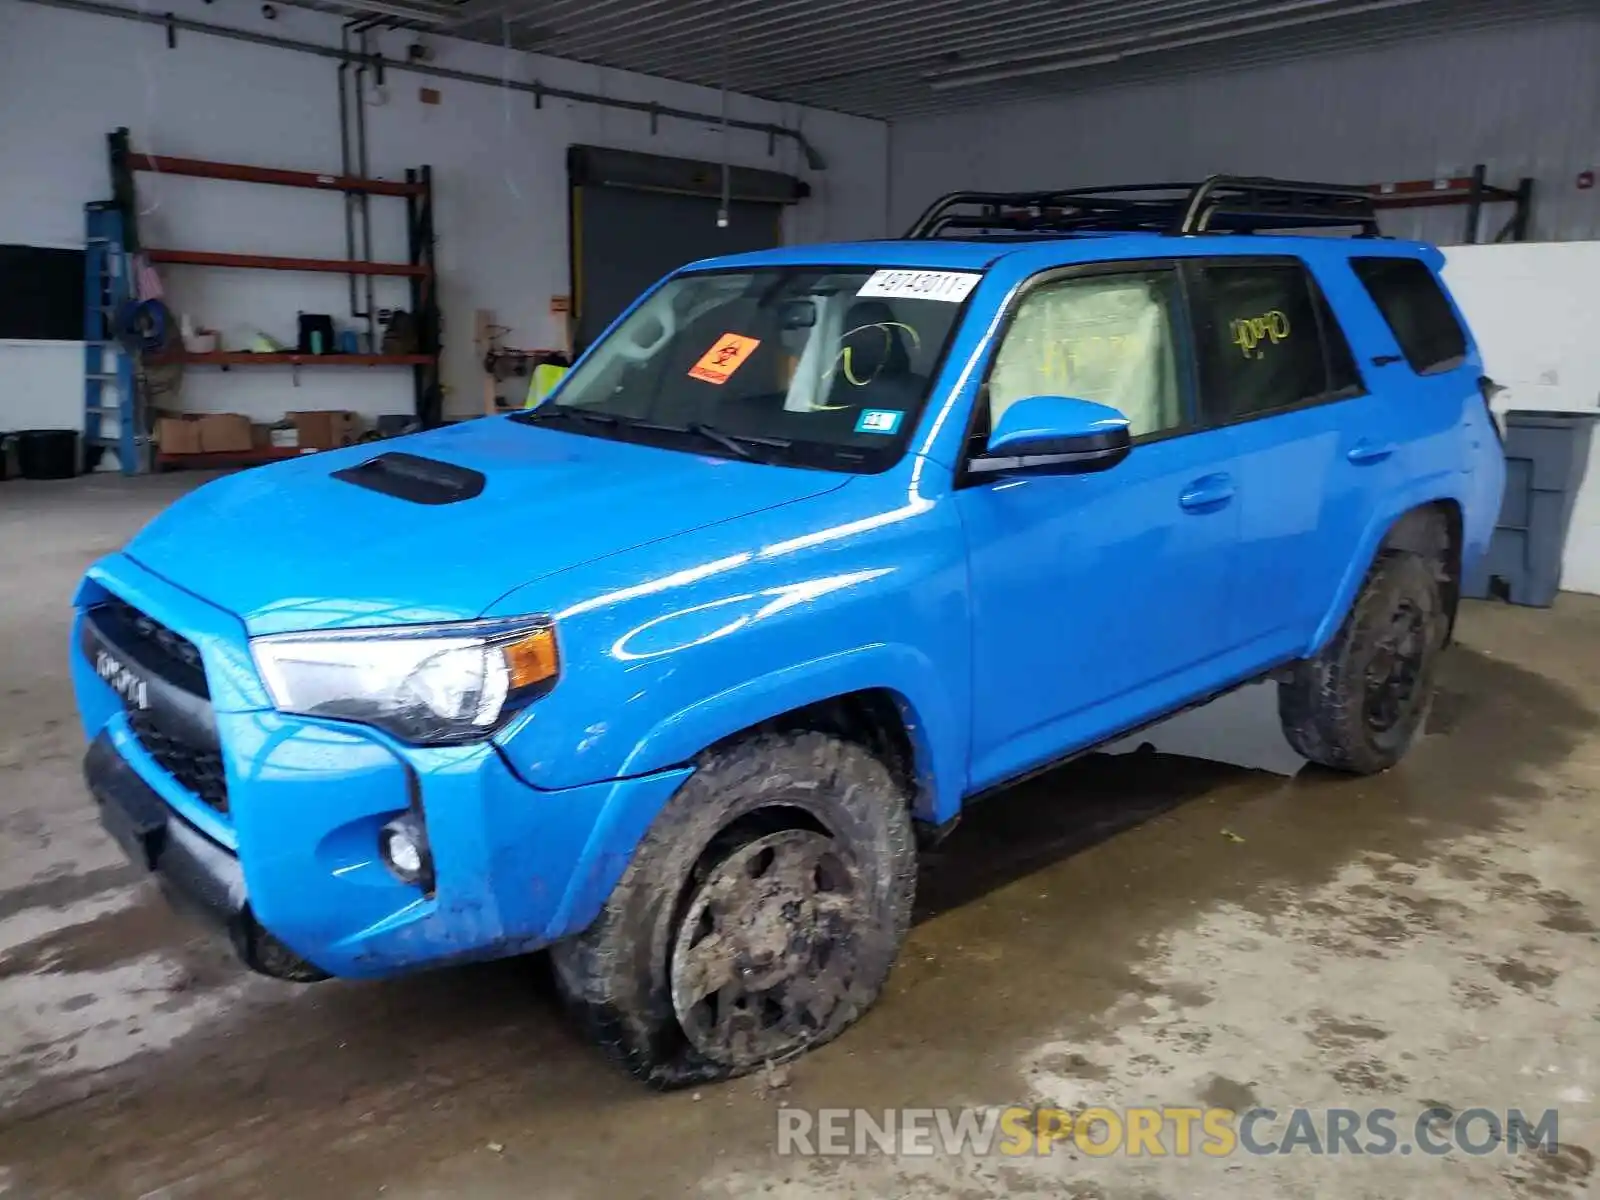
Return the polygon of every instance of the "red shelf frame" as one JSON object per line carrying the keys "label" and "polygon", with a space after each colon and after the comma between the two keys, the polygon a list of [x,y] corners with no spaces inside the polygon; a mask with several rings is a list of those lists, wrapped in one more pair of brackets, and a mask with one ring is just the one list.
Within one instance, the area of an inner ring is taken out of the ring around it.
{"label": "red shelf frame", "polygon": [[[339,172],[321,172],[264,167],[133,151],[127,127],[114,129],[107,138],[114,205],[122,211],[127,230],[126,249],[143,252],[154,265],[341,274],[349,280],[351,315],[369,320],[369,349],[379,350],[372,278],[403,278],[409,291],[409,309],[416,331],[414,354],[303,354],[288,350],[263,354],[233,351],[190,354],[178,347],[149,361],[221,368],[278,366],[297,371],[303,367],[398,367],[410,370],[413,412],[424,429],[442,423],[443,390],[440,378],[441,342],[435,254],[435,214],[430,166],[405,169],[403,181],[367,177],[364,128],[357,159],[350,158],[348,142]],[[305,189],[346,195],[346,259],[331,259],[141,246],[138,236],[136,176],[141,172]],[[371,261],[371,240],[363,235],[359,251],[352,230],[352,210],[360,209],[364,222],[368,198],[374,195],[404,200],[407,259],[399,262]],[[366,281],[368,313],[359,311],[356,296],[357,279]],[[255,454],[234,460],[243,462],[272,460]],[[341,111],[345,110],[344,82],[341,71]]]}
{"label": "red shelf frame", "polygon": [[1510,204],[1514,206],[1513,214],[1495,234],[1493,240],[1497,242],[1525,240],[1528,234],[1534,181],[1530,178],[1522,178],[1514,189],[1488,184],[1486,167],[1481,164],[1475,167],[1471,175],[1432,179],[1410,180],[1367,185],[1375,210],[1460,206],[1468,208],[1463,239],[1470,244],[1479,241],[1481,211],[1486,204]]}
{"label": "red shelf frame", "polygon": [[1472,196],[1474,181],[1472,177],[1456,177],[1439,180],[1413,180],[1367,186],[1372,195],[1374,207],[1385,209],[1442,206],[1468,202]]}
{"label": "red shelf frame", "polygon": [[362,275],[374,275],[422,278],[431,274],[430,267],[418,264],[317,259],[200,251],[152,247],[145,251],[151,263],[250,269],[262,269]]}
{"label": "red shelf frame", "polygon": [[284,365],[289,366],[342,366],[363,367],[386,366],[424,366],[435,362],[435,356],[424,354],[303,354],[295,352],[268,352],[220,351],[195,353],[183,352],[146,356],[145,361],[153,365],[183,364],[187,365],[248,366]]}
{"label": "red shelf frame", "polygon": [[288,170],[130,152],[126,162],[132,170],[174,175],[356,193],[398,196],[423,196],[424,190],[422,184],[321,173]]}
{"label": "red shelf frame", "polygon": [[156,457],[157,468],[183,466],[201,468],[259,465],[322,452],[315,448],[295,448],[260,447],[241,451],[182,453],[157,452]]}

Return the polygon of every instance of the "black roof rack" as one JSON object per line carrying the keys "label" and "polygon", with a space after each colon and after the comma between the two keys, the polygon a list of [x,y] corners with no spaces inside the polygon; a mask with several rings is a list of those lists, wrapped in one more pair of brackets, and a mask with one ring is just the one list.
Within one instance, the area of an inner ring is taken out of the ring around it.
{"label": "black roof rack", "polygon": [[1054,235],[1105,232],[1150,232],[1179,236],[1213,233],[1251,233],[1278,230],[1355,229],[1360,236],[1378,236],[1372,190],[1366,187],[1219,175],[1198,183],[1164,183],[1081,188],[1038,192],[954,192],[940,198],[921,215],[905,236],[911,238]]}

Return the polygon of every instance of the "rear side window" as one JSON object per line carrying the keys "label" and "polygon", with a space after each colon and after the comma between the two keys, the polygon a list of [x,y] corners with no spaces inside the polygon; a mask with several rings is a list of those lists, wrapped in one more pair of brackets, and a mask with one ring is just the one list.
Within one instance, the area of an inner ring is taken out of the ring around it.
{"label": "rear side window", "polygon": [[1203,382],[1203,405],[1208,421],[1239,420],[1284,409],[1327,395],[1329,387],[1318,313],[1319,300],[1303,267],[1293,262],[1277,263],[1208,263],[1198,269],[1197,331]]}
{"label": "rear side window", "polygon": [[1351,258],[1351,265],[1389,325],[1408,363],[1418,374],[1453,369],[1465,358],[1467,347],[1465,334],[1432,270],[1419,260],[1400,257]]}

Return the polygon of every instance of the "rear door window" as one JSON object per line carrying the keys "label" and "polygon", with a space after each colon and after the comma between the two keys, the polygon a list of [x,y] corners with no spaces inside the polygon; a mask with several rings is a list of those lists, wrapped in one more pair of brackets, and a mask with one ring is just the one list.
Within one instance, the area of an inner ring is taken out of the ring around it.
{"label": "rear door window", "polygon": [[1225,423],[1273,413],[1325,398],[1351,387],[1353,370],[1346,347],[1338,387],[1331,387],[1319,310],[1322,301],[1303,265],[1295,260],[1205,262],[1194,268],[1196,329],[1202,380],[1202,410],[1209,423]]}
{"label": "rear door window", "polygon": [[1364,394],[1366,390],[1346,336],[1336,314],[1313,278],[1311,282],[1327,361],[1329,398],[1342,398]]}
{"label": "rear door window", "polygon": [[1449,370],[1461,364],[1467,352],[1466,335],[1433,271],[1420,260],[1402,257],[1362,257],[1349,260],[1355,272],[1390,327],[1409,365],[1418,373],[1431,373]]}

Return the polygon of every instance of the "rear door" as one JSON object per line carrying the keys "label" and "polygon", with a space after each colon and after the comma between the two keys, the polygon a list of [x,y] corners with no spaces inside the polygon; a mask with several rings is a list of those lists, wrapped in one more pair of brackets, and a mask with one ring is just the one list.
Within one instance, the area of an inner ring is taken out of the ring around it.
{"label": "rear door", "polygon": [[1298,256],[1211,258],[1190,265],[1201,376],[1201,411],[1205,424],[1229,429],[1234,437],[1240,511],[1239,543],[1228,617],[1231,640],[1260,667],[1300,652],[1318,624],[1361,541],[1366,524],[1387,482],[1386,462],[1392,453],[1382,397],[1370,391],[1320,284]]}

